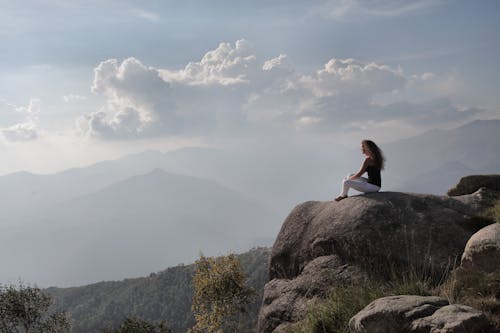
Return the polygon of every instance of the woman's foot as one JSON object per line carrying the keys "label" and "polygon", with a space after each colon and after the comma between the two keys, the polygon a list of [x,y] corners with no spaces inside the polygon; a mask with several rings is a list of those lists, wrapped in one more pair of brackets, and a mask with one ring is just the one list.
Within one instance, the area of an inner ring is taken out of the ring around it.
{"label": "woman's foot", "polygon": [[338,202],[339,201],[343,200],[344,199],[348,197],[346,196],[338,196],[338,197],[334,199],[334,200]]}

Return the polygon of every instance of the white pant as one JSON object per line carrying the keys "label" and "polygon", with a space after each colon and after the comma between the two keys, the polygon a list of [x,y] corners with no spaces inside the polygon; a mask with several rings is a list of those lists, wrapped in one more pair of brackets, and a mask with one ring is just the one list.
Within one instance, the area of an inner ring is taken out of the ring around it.
{"label": "white pant", "polygon": [[348,194],[349,189],[352,188],[358,191],[366,193],[371,192],[378,192],[380,189],[380,187],[376,185],[369,183],[368,184],[368,179],[364,177],[361,177],[353,179],[349,179],[350,175],[351,176],[355,174],[350,174],[345,178],[343,180],[342,192],[341,196],[347,196]]}

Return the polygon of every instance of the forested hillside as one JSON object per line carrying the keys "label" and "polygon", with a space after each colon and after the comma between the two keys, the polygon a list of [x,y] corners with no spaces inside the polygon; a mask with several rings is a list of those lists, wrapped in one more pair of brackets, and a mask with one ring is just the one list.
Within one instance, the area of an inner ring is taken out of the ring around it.
{"label": "forested hillside", "polygon": [[[115,326],[122,322],[126,316],[135,316],[148,321],[157,321],[164,320],[173,331],[182,333],[194,324],[194,319],[191,313],[191,306],[193,291],[192,277],[194,272],[194,265],[179,265],[157,273],[153,273],[146,277],[110,282],[102,282],[85,286],[69,288],[50,288],[46,290],[54,299],[56,309],[67,311],[71,317],[73,333],[99,332],[102,328],[109,325]],[[256,248],[238,256],[244,268],[248,278],[248,284],[257,290],[257,295],[249,307],[248,313],[240,318],[246,332],[252,332],[255,327],[262,298],[262,291],[268,277],[268,262],[270,254],[270,249],[264,248]]]}

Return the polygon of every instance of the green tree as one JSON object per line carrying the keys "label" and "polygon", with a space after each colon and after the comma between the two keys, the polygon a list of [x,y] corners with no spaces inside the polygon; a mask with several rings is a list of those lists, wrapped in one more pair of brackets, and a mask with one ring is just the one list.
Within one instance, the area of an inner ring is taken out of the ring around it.
{"label": "green tree", "polygon": [[246,286],[245,282],[246,278],[239,259],[234,255],[214,258],[202,256],[195,263],[195,272],[193,280],[194,284],[194,292],[192,310],[196,320],[196,325],[188,331],[191,333],[213,333],[222,332],[222,326],[231,327],[237,324],[234,319],[235,315],[245,312],[245,306],[249,303],[251,298],[256,293],[253,289]]}
{"label": "green tree", "polygon": [[56,333],[69,332],[70,327],[68,318],[64,312],[48,313],[52,300],[50,296],[43,293],[39,288],[24,285],[20,282],[19,286],[10,285],[6,286],[0,286],[0,333]]}
{"label": "green tree", "polygon": [[114,330],[109,328],[102,330],[102,333],[172,333],[172,331],[167,327],[165,323],[158,323],[153,324],[138,318],[132,317],[127,317],[124,321],[118,328]]}

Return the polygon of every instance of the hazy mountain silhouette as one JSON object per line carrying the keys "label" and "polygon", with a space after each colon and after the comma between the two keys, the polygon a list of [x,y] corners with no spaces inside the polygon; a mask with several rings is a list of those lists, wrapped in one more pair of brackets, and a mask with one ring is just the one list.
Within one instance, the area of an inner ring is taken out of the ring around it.
{"label": "hazy mountain silhouette", "polygon": [[[85,167],[69,169],[62,172],[46,175],[38,175],[22,172],[0,176],[0,199],[8,199],[9,205],[0,207],[0,227],[14,219],[17,224],[27,213],[32,214],[58,203],[97,191],[109,185],[135,175],[147,173],[157,167],[175,173],[213,180],[220,184],[237,190],[264,204],[271,202],[274,209],[284,215],[296,203],[311,197],[322,197],[326,199],[330,197],[331,187],[324,185],[334,184],[340,174],[337,170],[346,169],[339,166],[346,160],[337,158],[333,153],[325,154],[323,149],[314,150],[307,147],[301,148],[276,144],[276,146],[254,147],[237,151],[221,150],[209,148],[185,148],[164,153],[156,151],[150,151],[129,155],[116,160],[104,161]],[[279,228],[279,220],[275,228]]]}
{"label": "hazy mountain silhouette", "polygon": [[500,120],[477,120],[460,127],[448,130],[432,130],[417,136],[384,145],[384,150],[387,156],[387,168],[383,174],[385,182],[384,187],[397,190],[444,194],[446,190],[454,186],[458,178],[471,174],[498,173],[500,165]]}
{"label": "hazy mountain silhouette", "polygon": [[[244,247],[252,239],[272,239],[278,231],[285,216],[295,204],[309,200],[328,200],[339,193],[342,176],[358,169],[362,158],[356,141],[351,150],[321,146],[310,143],[297,144],[277,141],[267,145],[247,147],[234,151],[205,148],[188,148],[167,152],[149,151],[49,175],[38,175],[22,172],[0,176],[0,241],[2,245],[1,260],[6,263],[0,273],[0,282],[19,277],[43,284],[83,283],[141,274],[184,261],[191,261],[198,251],[222,251]],[[387,169],[382,173],[383,191],[395,190],[444,194],[462,176],[475,173],[497,173],[500,168],[500,120],[475,121],[451,130],[432,130],[411,138],[381,145],[387,157]],[[168,174],[154,168],[193,177]]]}
{"label": "hazy mountain silhouette", "polygon": [[157,169],[147,174],[133,177],[109,186],[97,192],[63,202],[45,210],[31,223],[17,228],[17,232],[0,235],[2,246],[10,251],[1,252],[2,270],[1,279],[21,277],[45,285],[71,285],[135,276],[183,262],[190,262],[202,252],[212,255],[251,248],[255,239],[269,237],[268,225],[279,218],[267,208],[251,200],[239,193],[206,180],[171,174]]}

